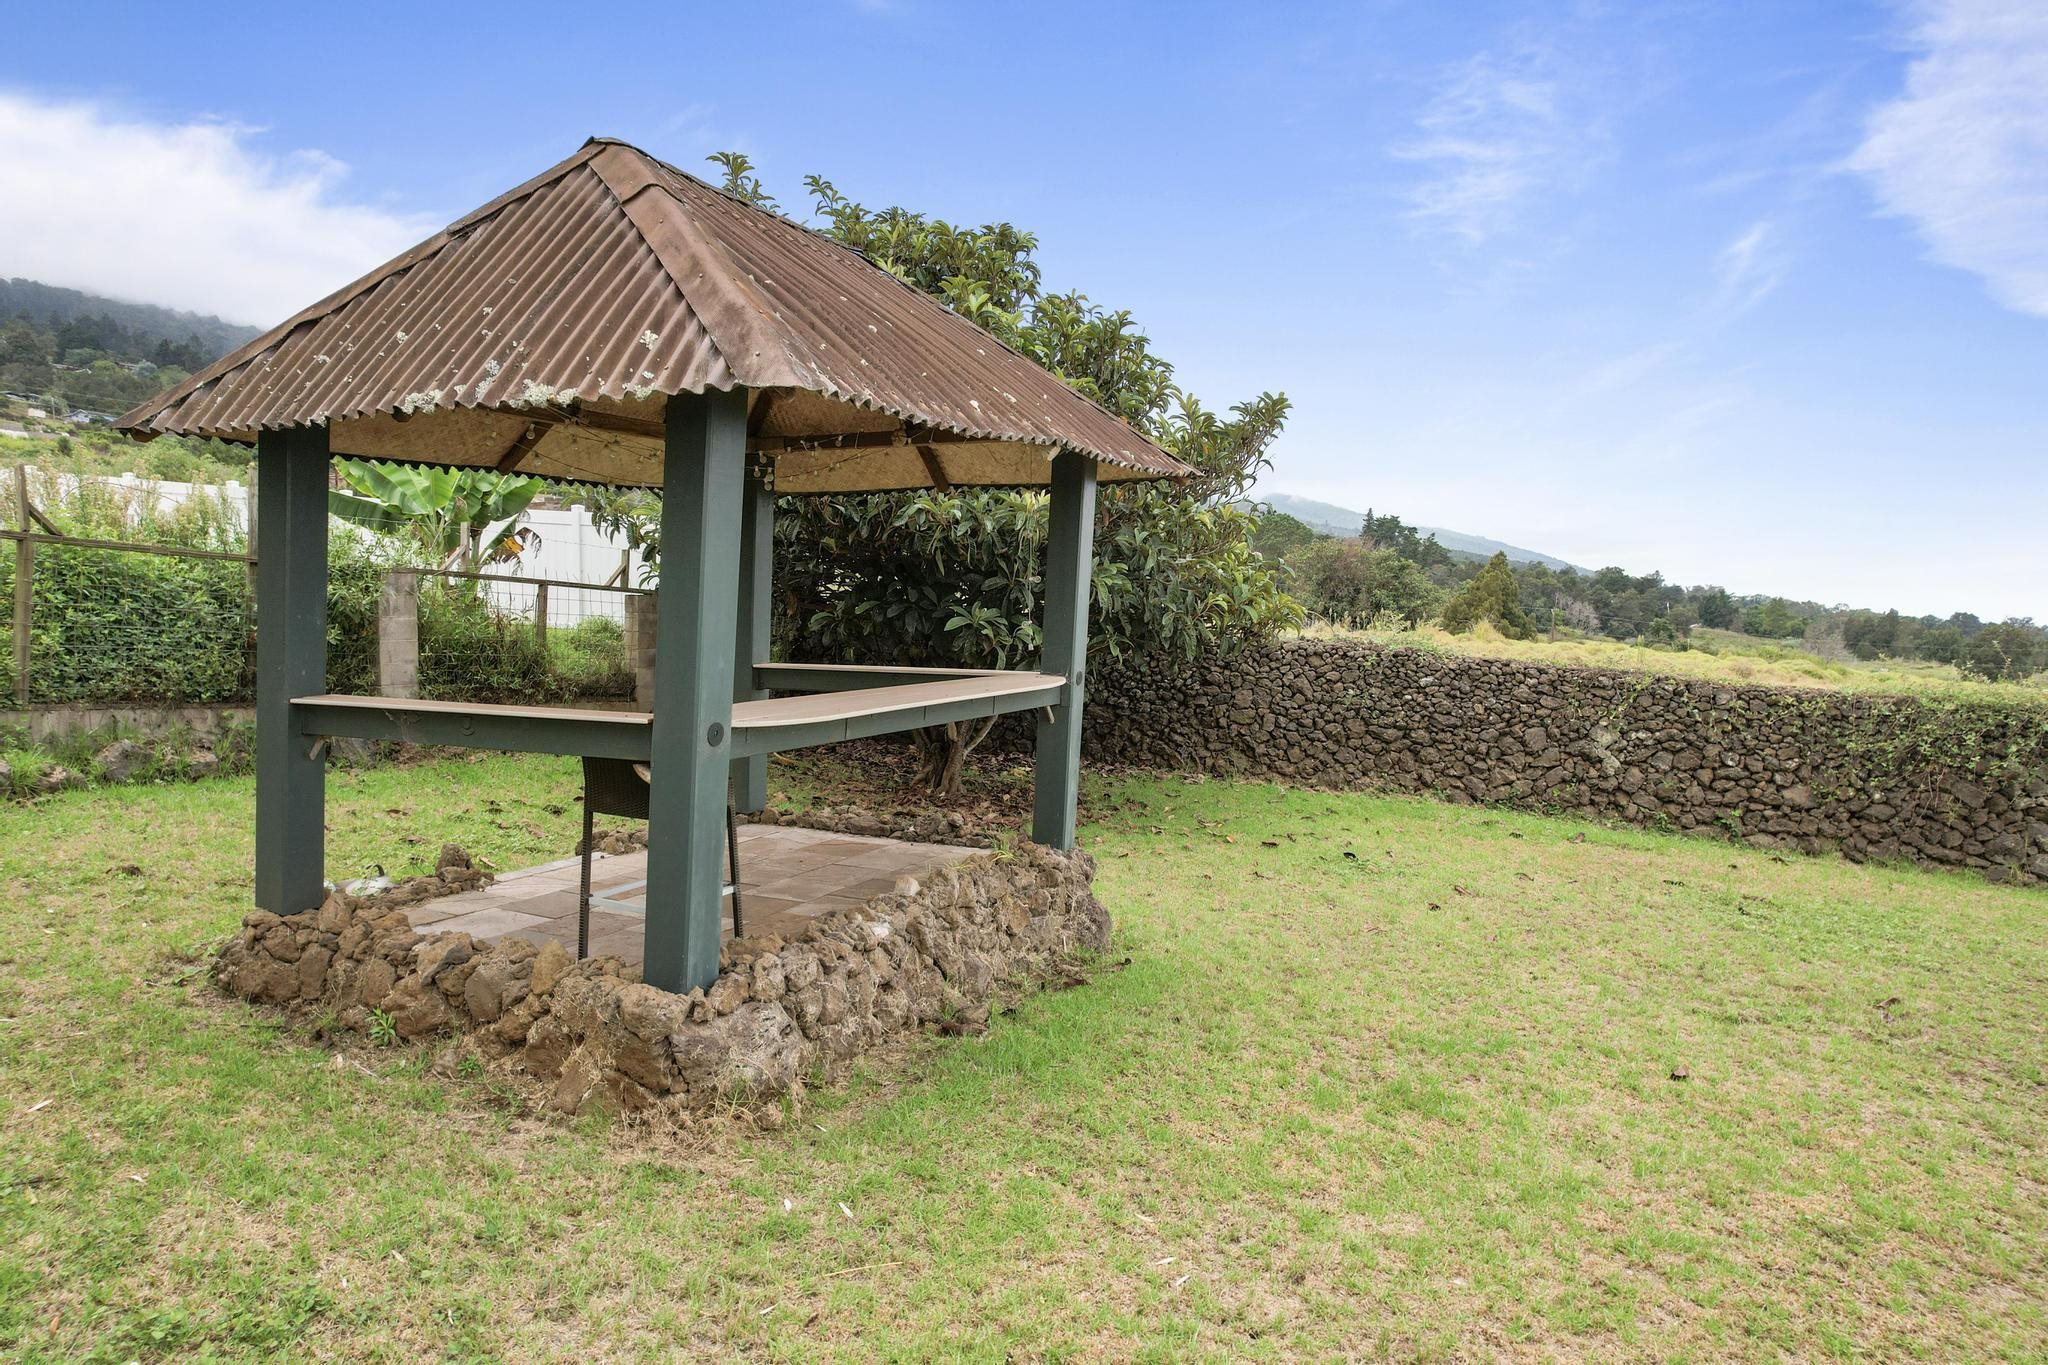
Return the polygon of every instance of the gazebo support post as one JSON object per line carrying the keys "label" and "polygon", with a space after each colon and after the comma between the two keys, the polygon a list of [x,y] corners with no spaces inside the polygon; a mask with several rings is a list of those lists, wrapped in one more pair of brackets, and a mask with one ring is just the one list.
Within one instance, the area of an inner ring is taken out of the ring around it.
{"label": "gazebo support post", "polygon": [[[750,461],[745,481],[739,531],[739,587],[732,699],[737,702],[764,698],[767,692],[755,686],[754,665],[769,662],[771,641],[771,602],[774,510],[773,465],[764,460]],[[739,812],[758,812],[767,805],[766,755],[733,760],[731,774],[733,798]]]}
{"label": "gazebo support post", "polygon": [[671,396],[666,405],[661,541],[650,743],[651,776],[643,977],[648,984],[677,993],[712,985],[719,972],[725,809],[731,762],[731,725],[740,571],[740,528],[745,479],[746,393],[737,389]]}
{"label": "gazebo support post", "polygon": [[1092,579],[1092,541],[1098,470],[1094,458],[1068,450],[1054,456],[1050,490],[1049,529],[1043,578],[1043,642],[1040,672],[1065,676],[1068,685],[1064,700],[1042,717],[1037,725],[1032,836],[1037,842],[1065,851],[1075,843],[1088,616]]}
{"label": "gazebo support post", "polygon": [[329,443],[325,425],[258,433],[255,542],[261,547],[254,570],[257,597],[256,832],[254,901],[258,907],[284,916],[318,908],[324,897],[324,756],[295,725],[291,698],[325,692]]}

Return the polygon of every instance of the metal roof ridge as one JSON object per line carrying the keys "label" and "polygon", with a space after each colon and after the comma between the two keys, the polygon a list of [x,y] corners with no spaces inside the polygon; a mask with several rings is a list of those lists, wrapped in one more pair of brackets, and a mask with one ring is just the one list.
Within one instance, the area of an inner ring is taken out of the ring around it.
{"label": "metal roof ridge", "polygon": [[790,340],[765,299],[742,278],[744,274],[716,236],[690,220],[689,206],[667,189],[653,169],[660,164],[643,151],[623,142],[609,141],[592,158],[591,165],[685,299],[739,383],[748,387],[812,387],[820,378],[798,359]]}
{"label": "metal roof ridge", "polygon": [[972,318],[965,317],[886,267],[864,251],[786,213],[736,198],[717,186],[623,140],[594,137],[590,140],[627,149],[668,173],[737,204],[779,221],[827,248],[841,252],[871,268],[914,297],[929,300],[1014,357],[1040,371],[1075,398],[1130,433],[1136,441],[1152,446],[1180,465],[1188,475],[1194,473],[1193,467],[1164,449],[1157,440],[1060,375]]}

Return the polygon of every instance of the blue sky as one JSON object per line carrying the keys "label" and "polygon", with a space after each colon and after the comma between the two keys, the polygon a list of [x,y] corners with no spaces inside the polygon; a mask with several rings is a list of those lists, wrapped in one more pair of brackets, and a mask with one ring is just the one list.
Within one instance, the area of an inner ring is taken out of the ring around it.
{"label": "blue sky", "polygon": [[814,4],[577,9],[507,3],[454,18],[421,6],[39,7],[10,19],[10,47],[46,55],[0,76],[0,179],[46,187],[0,200],[0,271],[269,323],[564,155],[592,132],[624,137],[687,167],[721,147],[747,150],[791,209],[811,171],[868,204],[897,202],[962,221],[1009,219],[1040,234],[1047,284],[1130,310],[1211,406],[1282,388],[1296,408],[1265,485],[1691,582],[1921,612],[2048,616],[2048,12],[2038,0],[1857,3],[1024,5],[827,0]]}

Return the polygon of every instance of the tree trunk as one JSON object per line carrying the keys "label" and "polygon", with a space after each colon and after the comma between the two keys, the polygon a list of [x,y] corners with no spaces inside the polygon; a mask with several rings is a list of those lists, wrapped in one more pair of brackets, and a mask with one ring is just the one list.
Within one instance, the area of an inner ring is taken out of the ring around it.
{"label": "tree trunk", "polygon": [[926,727],[913,732],[920,758],[916,780],[918,787],[937,799],[949,801],[959,798],[963,793],[962,783],[965,758],[989,735],[997,717],[989,717],[967,722],[950,722],[941,727]]}

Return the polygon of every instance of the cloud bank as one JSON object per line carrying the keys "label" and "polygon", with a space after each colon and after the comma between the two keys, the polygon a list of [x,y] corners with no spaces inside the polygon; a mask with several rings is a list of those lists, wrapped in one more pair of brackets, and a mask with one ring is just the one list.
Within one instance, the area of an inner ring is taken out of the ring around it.
{"label": "cloud bank", "polygon": [[1908,66],[1904,92],[1872,113],[1864,140],[1846,164],[1868,180],[1883,211],[1910,221],[1935,261],[1980,275],[1997,301],[2020,312],[2048,318],[2048,5],[2039,0],[1932,0],[1913,11],[1920,17],[1911,37],[1918,55]]}
{"label": "cloud bank", "polygon": [[94,103],[48,101],[0,90],[0,170],[11,190],[0,198],[0,273],[259,324],[273,323],[341,286],[436,230],[440,222],[346,201],[337,194],[346,168],[317,151],[274,157],[253,148],[251,129],[215,122],[156,124],[120,118]]}

